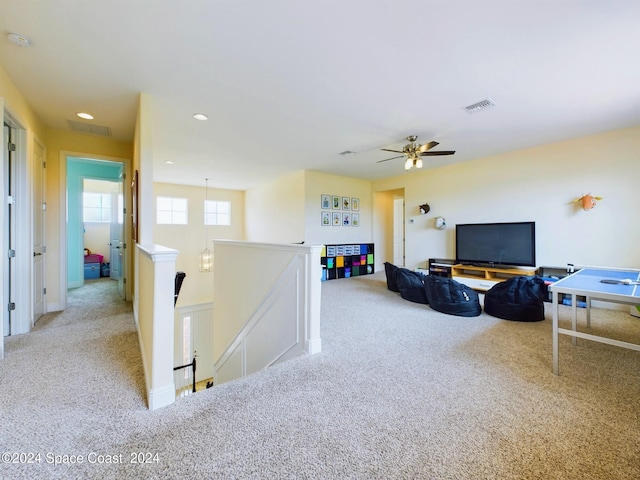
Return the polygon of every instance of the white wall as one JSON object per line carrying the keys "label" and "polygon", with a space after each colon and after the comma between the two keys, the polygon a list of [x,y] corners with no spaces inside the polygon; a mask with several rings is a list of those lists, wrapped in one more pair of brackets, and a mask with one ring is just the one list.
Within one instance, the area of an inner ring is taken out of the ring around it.
{"label": "white wall", "polygon": [[[422,266],[429,257],[454,258],[454,225],[458,223],[517,221],[536,220],[537,264],[563,266],[567,263],[627,267],[640,267],[640,223],[637,219],[640,194],[640,126],[503,154],[435,169],[428,169],[374,182],[372,189],[376,192],[405,188],[406,236],[406,265],[410,268]],[[604,197],[593,210],[584,212],[572,201],[586,193]],[[446,217],[448,228],[443,231],[433,228],[433,219],[437,216]],[[426,215],[418,215],[417,205],[428,202],[432,210]],[[391,231],[382,234],[390,238]],[[412,224],[407,222],[412,218],[416,221]]]}
{"label": "white wall", "polygon": [[108,245],[110,238],[110,224],[106,223],[93,223],[89,222],[84,224],[85,231],[84,238],[84,248],[88,248],[93,253],[103,255],[103,262],[107,263],[110,262],[110,246]]}

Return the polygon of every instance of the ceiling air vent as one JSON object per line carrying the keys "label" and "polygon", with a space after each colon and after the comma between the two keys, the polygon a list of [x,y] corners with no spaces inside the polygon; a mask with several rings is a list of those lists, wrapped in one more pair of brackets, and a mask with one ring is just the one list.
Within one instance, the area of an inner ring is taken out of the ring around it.
{"label": "ceiling air vent", "polygon": [[488,98],[481,101],[471,105],[464,107],[464,110],[471,114],[493,107],[496,105],[494,101]]}
{"label": "ceiling air vent", "polygon": [[91,124],[77,121],[67,120],[70,127],[73,131],[108,137],[111,137],[111,131],[109,127]]}

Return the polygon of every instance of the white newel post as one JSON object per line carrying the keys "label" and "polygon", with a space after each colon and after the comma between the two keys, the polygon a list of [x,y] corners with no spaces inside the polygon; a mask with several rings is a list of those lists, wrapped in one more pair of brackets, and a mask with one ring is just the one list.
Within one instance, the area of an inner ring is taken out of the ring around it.
{"label": "white newel post", "polygon": [[306,329],[305,350],[310,354],[319,353],[321,349],[320,324],[321,302],[321,284],[322,268],[320,260],[321,246],[312,246],[310,253],[306,255],[307,268],[308,274],[306,278],[308,302],[307,320]]}
{"label": "white newel post", "polygon": [[138,245],[139,273],[137,277],[138,305],[138,330],[145,373],[149,409],[154,410],[175,403],[175,391],[173,371],[174,345],[174,297],[177,250],[157,245]]}

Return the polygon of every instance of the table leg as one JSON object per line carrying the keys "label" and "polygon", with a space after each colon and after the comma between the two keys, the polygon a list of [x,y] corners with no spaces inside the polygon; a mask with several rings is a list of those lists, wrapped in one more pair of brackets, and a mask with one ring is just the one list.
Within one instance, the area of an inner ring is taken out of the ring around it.
{"label": "table leg", "polygon": [[554,291],[552,294],[552,307],[553,311],[552,332],[552,370],[554,375],[559,375],[559,362],[558,339],[558,292]]}
{"label": "table leg", "polygon": [[[572,331],[576,332],[577,328],[577,296],[576,294],[572,294]],[[577,345],[577,337],[573,336],[572,339],[572,345]]]}
{"label": "table leg", "polygon": [[590,328],[591,324],[590,313],[591,303],[591,299],[588,295],[586,298],[586,311],[587,323],[587,327]]}

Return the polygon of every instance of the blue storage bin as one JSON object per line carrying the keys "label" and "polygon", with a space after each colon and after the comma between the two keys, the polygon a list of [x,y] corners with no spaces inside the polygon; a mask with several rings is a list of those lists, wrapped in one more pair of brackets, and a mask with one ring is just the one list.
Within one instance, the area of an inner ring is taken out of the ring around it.
{"label": "blue storage bin", "polygon": [[110,275],[110,263],[103,263],[101,266],[101,277],[109,277]]}
{"label": "blue storage bin", "polygon": [[100,273],[101,269],[100,263],[87,263],[85,264],[84,265],[84,278],[87,279],[97,279],[100,277]]}

